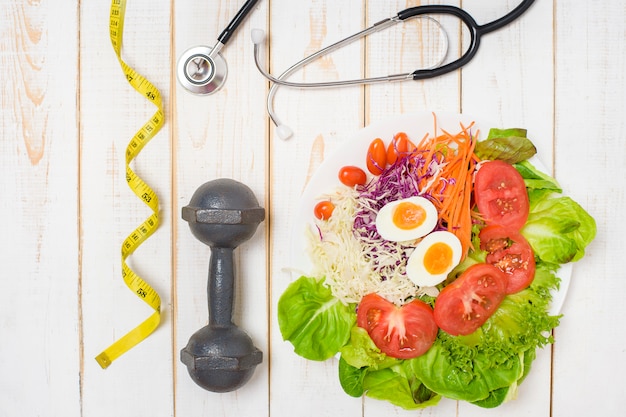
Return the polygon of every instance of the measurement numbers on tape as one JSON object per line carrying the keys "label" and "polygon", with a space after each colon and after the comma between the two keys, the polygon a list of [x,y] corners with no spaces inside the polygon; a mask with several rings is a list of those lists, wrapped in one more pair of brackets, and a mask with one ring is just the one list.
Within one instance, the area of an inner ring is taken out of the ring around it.
{"label": "measurement numbers on tape", "polygon": [[164,115],[160,92],[146,79],[125,63],[121,55],[125,9],[126,5],[126,0],[112,0],[110,11],[110,36],[113,48],[127,80],[134,89],[156,105],[157,110],[150,120],[146,122],[130,141],[126,149],[126,179],[129,186],[136,196],[142,200],[153,212],[150,216],[125,239],[121,247],[122,267],[122,277],[128,288],[153,309],[153,314],[98,355],[95,359],[102,368],[106,368],[115,360],[143,340],[157,328],[160,322],[160,312],[161,302],[159,294],[127,265],[126,260],[159,226],[159,219],[158,215],[159,205],[158,198],[155,192],[131,169],[130,164],[137,156],[148,142],[157,134],[164,122]]}

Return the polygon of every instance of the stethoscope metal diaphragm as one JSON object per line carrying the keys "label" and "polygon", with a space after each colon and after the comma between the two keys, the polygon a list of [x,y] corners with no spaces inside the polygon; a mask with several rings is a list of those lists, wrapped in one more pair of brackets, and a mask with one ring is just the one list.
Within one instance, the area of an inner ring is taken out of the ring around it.
{"label": "stethoscope metal diaphragm", "polygon": [[227,72],[227,63],[220,53],[215,53],[211,54],[213,48],[206,46],[195,46],[184,52],[180,57],[177,64],[177,77],[182,86],[192,93],[200,95],[206,95],[211,94],[217,91],[222,87],[226,80]]}

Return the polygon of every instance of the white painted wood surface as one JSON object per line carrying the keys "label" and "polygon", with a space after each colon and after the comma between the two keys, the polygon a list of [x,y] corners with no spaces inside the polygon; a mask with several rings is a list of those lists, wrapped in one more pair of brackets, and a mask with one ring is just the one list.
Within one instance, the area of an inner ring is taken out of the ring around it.
{"label": "white painted wood surface", "polygon": [[[618,0],[595,3],[538,0],[518,22],[485,37],[476,58],[464,69],[433,80],[329,90],[278,90],[275,110],[296,134],[289,142],[277,138],[264,110],[268,85],[254,67],[249,31],[256,26],[269,32],[265,59],[277,74],[303,56],[409,6],[436,2],[401,1],[261,0],[223,52],[230,70],[226,86],[214,96],[195,97],[182,90],[173,76],[177,58],[189,46],[211,43],[240,7],[240,0],[203,2],[128,0],[123,53],[127,62],[154,83],[164,96],[167,125],[136,159],[135,169],[157,192],[161,202],[161,228],[132,256],[131,265],[161,294],[164,319],[155,333],[103,371],[92,358],[151,313],[122,283],[119,250],[122,241],[149,213],[128,188],[124,177],[124,150],[131,136],[155,110],[127,84],[111,47],[108,28],[108,1],[0,1],[0,205],[4,223],[0,239],[0,416],[352,416],[404,415],[453,416],[618,416],[626,404],[626,345],[622,241],[626,231],[622,217],[626,207],[626,97],[626,10]],[[287,271],[292,221],[300,193],[319,163],[358,128],[396,114],[419,110],[462,112],[503,125],[527,127],[544,163],[552,170],[568,194],[581,203],[597,220],[598,236],[574,271],[555,345],[541,352],[517,399],[493,411],[445,400],[436,408],[410,413],[378,401],[349,398],[338,385],[335,362],[315,363],[298,358],[280,336],[276,320],[276,301],[292,278]],[[220,177],[234,178],[250,186],[268,213],[254,237],[236,251],[237,278],[235,319],[265,354],[251,381],[235,393],[219,394],[205,392],[192,382],[178,356],[191,334],[207,323],[206,284],[209,249],[194,238],[179,214],[201,183]],[[382,33],[313,64],[292,77],[297,80],[341,79],[411,70],[422,63],[422,25],[415,23]],[[517,1],[492,2],[465,0],[459,3],[483,24],[516,6]],[[458,33],[454,33],[451,52],[458,53]],[[436,43],[426,43],[426,51],[436,49]]]}

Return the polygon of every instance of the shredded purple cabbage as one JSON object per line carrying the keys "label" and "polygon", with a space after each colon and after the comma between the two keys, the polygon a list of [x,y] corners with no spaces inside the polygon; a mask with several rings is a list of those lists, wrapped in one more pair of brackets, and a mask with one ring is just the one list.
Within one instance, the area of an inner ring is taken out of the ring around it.
{"label": "shredded purple cabbage", "polygon": [[[422,154],[412,154],[405,156],[399,157],[395,163],[387,167],[381,174],[357,189],[359,193],[359,207],[355,216],[353,230],[357,238],[369,242],[378,242],[382,252],[393,253],[398,252],[398,245],[384,240],[376,230],[375,221],[377,214],[382,207],[390,202],[415,196],[421,196],[433,200],[437,199],[428,192],[424,192],[420,190],[419,184],[432,178],[437,175],[438,169],[437,165],[443,163],[443,156],[434,157],[428,167],[425,166],[426,162]],[[383,271],[378,269],[377,252],[375,247],[371,256],[375,269],[381,273],[381,280],[389,279]],[[411,247],[400,247],[402,251]]]}
{"label": "shredded purple cabbage", "polygon": [[[361,203],[361,207],[357,212],[354,222],[354,229],[357,235],[371,239],[381,239],[376,230],[375,219],[378,212],[382,207],[390,202],[415,196],[421,196],[433,200],[437,199],[428,192],[422,192],[419,187],[419,183],[427,181],[438,173],[435,164],[440,164],[442,159],[434,158],[428,168],[424,170],[425,160],[421,155],[409,155],[399,158],[396,162],[385,169],[378,177],[374,177],[370,182],[357,189]],[[446,182],[451,180],[441,179]]]}

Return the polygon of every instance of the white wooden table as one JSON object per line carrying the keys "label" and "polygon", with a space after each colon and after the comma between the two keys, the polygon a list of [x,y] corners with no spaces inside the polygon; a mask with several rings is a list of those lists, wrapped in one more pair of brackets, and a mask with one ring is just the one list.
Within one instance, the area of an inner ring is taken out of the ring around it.
{"label": "white wooden table", "polygon": [[[249,32],[256,26],[269,32],[269,48],[265,57],[276,74],[303,56],[409,6],[436,1],[261,0],[223,52],[231,71],[222,91],[206,98],[190,95],[179,86],[174,75],[177,57],[189,46],[212,43],[243,2],[221,0],[203,2],[128,0],[123,54],[128,63],[154,83],[163,95],[167,124],[142,152],[133,167],[160,195],[162,226],[128,261],[160,294],[163,301],[162,323],[155,333],[103,371],[93,357],[151,313],[125,286],[121,276],[120,243],[149,213],[127,187],[124,173],[124,150],[132,134],[154,113],[154,107],[127,85],[109,41],[109,1],[0,1],[0,203],[3,225],[0,240],[0,416],[373,416],[386,415],[473,416],[618,416],[626,404],[626,360],[624,252],[626,187],[626,11],[622,1],[576,2],[538,0],[518,22],[485,37],[476,58],[462,70],[429,81],[310,91],[281,89],[275,98],[277,111],[296,133],[289,142],[278,139],[264,109],[268,84],[255,69]],[[541,351],[529,378],[522,384],[518,399],[492,411],[444,399],[436,408],[409,413],[381,402],[347,397],[339,387],[335,362],[315,363],[297,357],[277,331],[276,301],[293,277],[288,273],[289,239],[299,195],[322,160],[359,128],[397,114],[422,110],[461,112],[505,126],[526,127],[543,160],[567,192],[597,219],[598,233],[585,258],[575,266],[555,344]],[[178,356],[191,334],[207,323],[206,284],[209,249],[193,237],[180,213],[200,184],[223,176],[241,181],[252,189],[268,214],[253,238],[238,249],[235,321],[265,354],[252,379],[240,390],[224,394],[209,393],[194,385]],[[416,24],[387,31],[310,65],[293,79],[311,81],[393,73],[419,66],[423,44]],[[519,2],[467,0],[460,2],[480,24],[501,16]],[[458,36],[451,41],[452,53],[458,53]]]}

